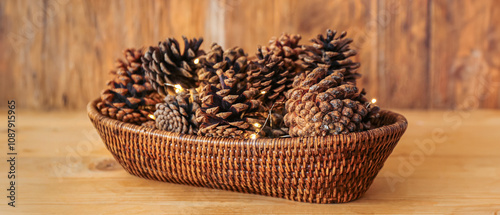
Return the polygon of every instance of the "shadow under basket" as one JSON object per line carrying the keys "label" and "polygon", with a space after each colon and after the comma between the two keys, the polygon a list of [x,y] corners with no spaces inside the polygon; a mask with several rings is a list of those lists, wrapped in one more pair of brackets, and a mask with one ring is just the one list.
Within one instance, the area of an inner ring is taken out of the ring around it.
{"label": "shadow under basket", "polygon": [[393,112],[382,110],[379,119],[372,121],[378,128],[362,132],[322,137],[311,137],[247,139],[215,138],[181,134],[158,130],[118,121],[102,115],[95,107],[99,99],[88,104],[87,110],[90,119],[100,135],[107,148],[126,171],[133,175],[154,180],[270,196],[311,203],[339,203],[348,202],[359,198],[367,191],[386,160],[407,128],[407,120],[401,115]]}

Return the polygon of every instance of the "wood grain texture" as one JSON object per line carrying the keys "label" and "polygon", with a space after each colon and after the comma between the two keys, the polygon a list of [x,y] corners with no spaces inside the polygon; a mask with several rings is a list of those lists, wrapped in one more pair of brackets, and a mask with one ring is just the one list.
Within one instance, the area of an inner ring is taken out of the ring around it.
{"label": "wood grain texture", "polygon": [[145,47],[156,44],[168,37],[175,37],[179,39],[183,35],[190,37],[205,36],[205,29],[206,1],[134,1],[130,0],[120,1],[47,0],[43,1],[15,0],[2,1],[1,22],[5,33],[0,41],[0,46],[10,52],[2,52],[1,60],[2,90],[1,99],[16,98],[21,107],[46,109],[57,108],[83,109],[88,101],[99,95],[109,77],[108,73],[113,67],[115,59],[123,57],[122,50],[131,47]]}
{"label": "wood grain texture", "polygon": [[427,108],[430,97],[430,91],[428,82],[429,48],[427,33],[428,29],[428,1],[424,0],[412,1],[380,0],[377,14],[378,34],[377,70],[379,78],[380,97],[379,98],[380,103],[388,107],[421,108]]}
{"label": "wood grain texture", "polygon": [[375,73],[377,69],[375,60],[376,53],[376,42],[377,34],[376,23],[371,21],[376,18],[376,2],[367,0],[356,0],[346,1],[336,0],[332,1],[316,0],[311,1],[291,0],[279,0],[275,1],[260,0],[256,1],[236,1],[227,9],[226,16],[226,42],[228,47],[239,46],[245,49],[250,54],[254,54],[257,50],[258,45],[267,45],[270,38],[279,36],[283,33],[298,34],[302,35],[301,44],[311,44],[310,40],[320,34],[325,34],[327,28],[340,32],[347,31],[349,36],[356,41],[351,45],[360,53],[352,59],[362,63],[361,71],[363,77],[360,81],[360,86],[366,88],[370,96],[378,98],[378,77]]}
{"label": "wood grain texture", "polygon": [[500,17],[500,2],[492,0],[479,1],[463,0],[446,2],[442,1],[432,1],[431,10],[432,14],[431,21],[432,28],[430,34],[432,45],[430,71],[431,88],[433,92],[431,107],[441,108],[466,107],[464,108],[475,107],[496,108],[500,107],[500,61],[498,57],[500,53],[500,26],[496,24]]}
{"label": "wood grain texture", "polygon": [[6,0],[0,2],[0,47],[4,50],[0,54],[0,91],[0,100],[16,98],[22,107],[34,109],[84,109],[87,102],[97,97],[104,86],[116,58],[121,57],[121,51],[126,48],[153,45],[167,37],[205,37],[205,49],[213,42],[219,42],[223,47],[242,46],[250,55],[254,54],[258,45],[266,44],[270,38],[285,32],[302,34],[304,44],[311,38],[329,28],[345,31],[355,40],[352,45],[360,52],[354,59],[362,63],[360,87],[368,89],[368,97],[377,97],[381,108],[443,108],[450,109],[466,107],[500,108],[500,74],[499,47],[500,29],[494,22],[500,18],[500,2],[493,0],[476,1],[470,0],[449,1],[439,0],[376,0],[314,0],[310,1],[292,0],[148,0],[144,1],[122,0],[101,1],[67,0]]}
{"label": "wood grain texture", "polygon": [[[188,214],[353,214],[493,214],[500,212],[500,146],[498,142],[500,135],[497,131],[500,126],[500,111],[475,111],[457,121],[445,121],[442,117],[450,113],[442,111],[399,111],[409,120],[409,128],[389,158],[367,193],[361,199],[345,204],[329,204],[325,205],[302,203],[269,197],[153,181],[131,176],[115,162],[91,124],[85,112],[56,112],[46,113],[18,110],[18,181],[18,204],[15,209],[7,206],[4,199],[0,207],[1,214]],[[0,189],[5,191],[8,178],[4,175],[0,180]],[[6,160],[6,147],[0,147],[0,160]],[[6,136],[6,123],[0,123],[0,135]],[[6,173],[8,166],[2,161],[0,172]],[[6,119],[6,112],[0,112],[0,119]]]}

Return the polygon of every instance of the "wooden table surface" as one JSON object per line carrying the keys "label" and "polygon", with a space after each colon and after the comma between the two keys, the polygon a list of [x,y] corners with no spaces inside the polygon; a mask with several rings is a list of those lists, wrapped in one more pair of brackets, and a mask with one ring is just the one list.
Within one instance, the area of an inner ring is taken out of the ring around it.
{"label": "wooden table surface", "polygon": [[[7,142],[1,147],[0,184],[2,199],[0,209],[0,214],[137,214],[148,214],[169,213],[173,214],[244,213],[254,214],[269,213],[275,214],[348,213],[370,214],[374,213],[389,214],[423,213],[430,214],[500,214],[500,111],[483,110],[468,112],[452,111],[398,111],[407,117],[410,126],[366,194],[360,199],[349,203],[324,205],[293,202],[288,200],[262,196],[152,181],[129,175],[114,161],[92,126],[85,112],[57,112],[43,113],[19,110],[17,118],[16,208],[7,207],[8,165],[6,161]],[[2,139],[7,140],[6,111],[2,111],[0,128]]]}

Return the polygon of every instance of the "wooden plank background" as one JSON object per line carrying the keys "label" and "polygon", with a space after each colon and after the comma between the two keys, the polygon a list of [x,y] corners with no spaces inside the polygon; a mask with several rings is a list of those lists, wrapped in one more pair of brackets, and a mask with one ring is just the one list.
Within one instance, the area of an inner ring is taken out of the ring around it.
{"label": "wooden plank background", "polygon": [[104,86],[115,59],[121,57],[121,50],[130,47],[143,47],[156,44],[167,37],[205,37],[205,49],[213,42],[218,42],[225,47],[242,46],[250,55],[255,53],[257,45],[266,43],[273,36],[279,36],[281,32],[300,33],[305,44],[311,38],[329,28],[345,31],[355,40],[353,45],[359,52],[355,59],[362,63],[360,85],[367,89],[369,97],[377,98],[381,107],[389,108],[443,109],[466,108],[500,108],[500,26],[496,23],[500,18],[500,0],[459,0],[455,1],[433,0],[313,0],[309,1],[293,0],[197,0],[147,1],[123,0],[102,1],[98,0],[1,0],[0,8],[0,101],[16,98],[19,107],[44,110],[61,109],[84,109],[87,102],[97,97]]}

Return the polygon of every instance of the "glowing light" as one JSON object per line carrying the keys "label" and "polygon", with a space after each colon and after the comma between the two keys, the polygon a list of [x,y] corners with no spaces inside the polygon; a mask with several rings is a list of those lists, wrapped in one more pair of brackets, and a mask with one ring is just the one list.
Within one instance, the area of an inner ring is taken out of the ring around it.
{"label": "glowing light", "polygon": [[194,60],[194,64],[199,64],[199,58],[197,58]]}
{"label": "glowing light", "polygon": [[257,128],[260,128],[261,126],[262,125],[258,123],[254,123],[253,126]]}
{"label": "glowing light", "polygon": [[250,137],[252,139],[256,139],[257,138],[257,134],[253,133],[255,134],[251,134]]}
{"label": "glowing light", "polygon": [[259,93],[263,94],[266,94],[266,91],[262,91]]}
{"label": "glowing light", "polygon": [[149,114],[148,117],[154,120],[155,120],[155,116],[153,114]]}
{"label": "glowing light", "polygon": [[181,86],[177,84],[178,85],[174,85],[175,91],[177,93],[184,91],[184,90]]}
{"label": "glowing light", "polygon": [[377,101],[374,97],[371,101],[372,104],[373,102],[373,104],[377,102]]}

